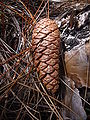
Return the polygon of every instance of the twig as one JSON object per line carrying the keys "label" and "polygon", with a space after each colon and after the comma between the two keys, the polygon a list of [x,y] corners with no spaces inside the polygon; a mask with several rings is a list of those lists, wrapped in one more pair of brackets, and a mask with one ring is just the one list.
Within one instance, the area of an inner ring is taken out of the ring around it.
{"label": "twig", "polygon": [[48,20],[49,18],[49,0],[48,1]]}

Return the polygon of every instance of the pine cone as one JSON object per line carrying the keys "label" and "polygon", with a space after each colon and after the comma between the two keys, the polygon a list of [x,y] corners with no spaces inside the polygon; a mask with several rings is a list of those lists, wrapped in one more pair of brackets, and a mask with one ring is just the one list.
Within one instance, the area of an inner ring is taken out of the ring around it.
{"label": "pine cone", "polygon": [[33,31],[32,40],[32,47],[34,52],[33,56],[34,54],[34,64],[37,70],[39,77],[40,81],[43,83],[47,90],[51,92],[51,93],[55,93],[57,90],[59,86],[59,65],[60,43],[60,35],[58,27],[56,23],[55,22],[55,21],[45,18],[43,19],[41,19],[36,25]]}

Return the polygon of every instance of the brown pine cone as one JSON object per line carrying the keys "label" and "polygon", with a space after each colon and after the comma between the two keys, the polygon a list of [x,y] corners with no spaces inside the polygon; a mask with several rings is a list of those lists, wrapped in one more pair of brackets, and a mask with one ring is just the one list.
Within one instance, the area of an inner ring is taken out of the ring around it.
{"label": "brown pine cone", "polygon": [[57,90],[59,86],[59,58],[60,50],[59,52],[60,48],[60,35],[58,27],[56,23],[54,23],[56,22],[47,18],[43,18],[45,19],[41,19],[36,25],[33,31],[32,40],[32,47],[34,52],[33,56],[34,54],[34,64],[37,70],[39,77],[40,81],[43,83],[47,90],[51,92],[51,93],[55,93]]}

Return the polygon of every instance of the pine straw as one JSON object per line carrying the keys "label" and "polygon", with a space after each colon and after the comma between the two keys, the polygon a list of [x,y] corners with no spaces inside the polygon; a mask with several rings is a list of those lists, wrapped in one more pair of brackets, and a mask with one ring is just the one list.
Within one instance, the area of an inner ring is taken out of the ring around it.
{"label": "pine straw", "polygon": [[[48,12],[47,13],[48,9],[47,4],[48,4],[48,0],[45,2],[44,0],[41,2],[37,1],[33,1],[31,0],[31,4],[28,0],[28,4],[19,0],[16,2],[12,0],[8,2],[4,1],[3,4],[1,1],[0,3],[3,9],[1,9],[1,14],[4,14],[3,18],[5,22],[4,23],[8,28],[10,23],[12,25],[8,33],[8,37],[7,36],[7,31],[6,27],[4,27],[4,32],[6,32],[6,36],[0,38],[0,47],[1,45],[0,52],[0,70],[1,68],[0,77],[0,109],[1,113],[0,118],[3,119],[13,119],[20,120],[24,119],[41,120],[47,119],[51,120],[54,116],[54,119],[58,119],[62,120],[63,118],[61,111],[62,107],[67,109],[77,116],[80,117],[73,111],[69,107],[65,105],[63,101],[59,101],[61,100],[53,96],[49,95],[40,81],[38,77],[37,73],[33,64],[33,56],[31,40],[32,32],[34,26],[36,21],[37,21],[43,17],[48,16],[48,14],[52,15],[52,11]],[[4,40],[9,38],[16,46],[17,46],[17,49],[14,48]],[[11,34],[13,33],[12,29],[14,29],[14,31],[17,37],[16,37],[14,41],[11,37]],[[34,9],[36,13],[34,15],[33,13],[29,6],[33,8],[35,8]],[[16,25],[13,21],[13,17],[14,15],[17,24]],[[15,43],[16,39],[18,39],[18,43]],[[72,4],[70,3],[62,3],[66,5],[67,4]],[[10,31],[11,33],[10,35],[9,33]]]}

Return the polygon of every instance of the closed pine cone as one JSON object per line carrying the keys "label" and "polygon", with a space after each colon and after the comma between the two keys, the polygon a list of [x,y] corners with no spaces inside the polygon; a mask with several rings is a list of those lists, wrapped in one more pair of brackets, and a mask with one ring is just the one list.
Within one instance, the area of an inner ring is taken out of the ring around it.
{"label": "closed pine cone", "polygon": [[33,57],[34,55],[34,64],[37,70],[39,77],[40,80],[44,85],[49,92],[54,93],[56,92],[59,86],[59,62],[60,46],[60,35],[58,27],[56,23],[54,23],[56,22],[47,18],[43,18],[45,19],[41,19],[36,25],[33,31],[32,40],[32,47],[34,52]]}

